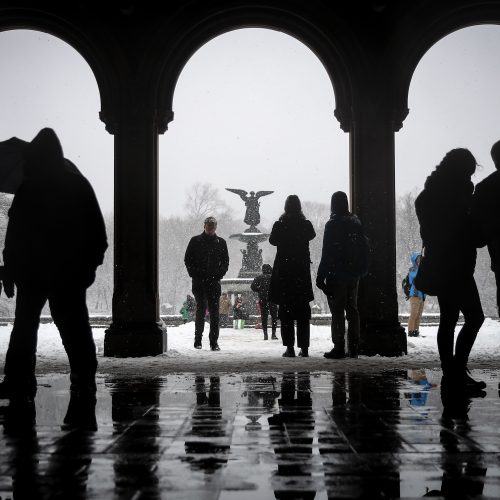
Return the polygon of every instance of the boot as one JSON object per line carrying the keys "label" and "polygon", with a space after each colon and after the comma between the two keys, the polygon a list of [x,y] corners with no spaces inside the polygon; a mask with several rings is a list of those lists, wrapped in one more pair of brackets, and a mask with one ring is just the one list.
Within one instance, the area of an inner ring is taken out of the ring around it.
{"label": "boot", "polygon": [[336,348],[334,347],[331,351],[324,353],[324,357],[328,359],[341,359],[345,358],[345,350],[343,349]]}
{"label": "boot", "polygon": [[264,340],[268,340],[268,336],[267,332],[264,332]]}
{"label": "boot", "polygon": [[411,330],[413,331],[409,331],[408,334],[409,337],[419,337],[419,331],[417,330]]}
{"label": "boot", "polygon": [[197,349],[202,349],[202,341],[200,337],[196,337],[195,335],[194,346],[194,348]]}
{"label": "boot", "polygon": [[308,350],[308,348],[306,347],[303,348],[302,347],[298,355],[300,357],[309,357]]}
{"label": "boot", "polygon": [[350,346],[348,350],[348,357],[353,359],[357,359],[358,357],[358,346]]}
{"label": "boot", "polygon": [[295,352],[293,347],[287,347],[286,351],[282,354],[282,357],[295,357]]}
{"label": "boot", "polygon": [[277,338],[276,333],[274,330],[272,333],[271,339],[274,340],[278,340],[278,336]]}
{"label": "boot", "polygon": [[483,381],[477,381],[472,378],[470,374],[470,370],[466,367],[465,372],[462,373],[463,381],[465,385],[466,389],[477,390],[481,390],[486,388],[486,383]]}

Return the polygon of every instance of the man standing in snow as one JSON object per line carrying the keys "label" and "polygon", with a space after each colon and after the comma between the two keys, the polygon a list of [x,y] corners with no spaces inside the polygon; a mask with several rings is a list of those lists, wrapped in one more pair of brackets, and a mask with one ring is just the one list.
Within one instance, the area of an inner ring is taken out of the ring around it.
{"label": "man standing in snow", "polygon": [[500,293],[499,289],[500,281],[500,175],[500,141],[497,141],[492,147],[491,154],[494,164],[497,170],[476,185],[472,205],[472,217],[474,222],[474,226],[480,229],[481,234],[478,243],[480,247],[487,245],[491,260],[491,268],[495,275],[497,288],[497,297],[496,297],[498,313],[500,316]]}
{"label": "man standing in snow", "polygon": [[338,191],[333,194],[331,200],[331,219],[326,223],[323,242],[322,255],[317,275],[316,285],[326,294],[332,317],[332,340],[335,348],[323,355],[328,359],[345,358],[345,315],[347,316],[348,328],[347,342],[349,357],[357,358],[358,352],[360,329],[360,323],[357,305],[357,299],[359,279],[366,274],[368,262],[368,247],[361,223],[357,217],[348,211],[348,197],[344,192]]}
{"label": "man standing in snow", "polygon": [[204,230],[201,235],[192,237],[185,252],[185,264],[189,275],[192,279],[192,289],[196,302],[195,337],[193,346],[197,349],[202,349],[202,337],[204,329],[204,319],[207,306],[210,318],[210,328],[209,335],[210,347],[212,351],[221,351],[218,344],[219,330],[219,301],[221,294],[221,288],[220,281],[228,270],[229,258],[227,247],[225,240],[216,234],[217,224],[215,217],[207,217],[204,222]]}
{"label": "man standing in snow", "polygon": [[17,289],[15,320],[5,361],[5,379],[0,385],[0,397],[31,402],[37,389],[35,373],[37,334],[42,309],[48,300],[54,322],[58,328],[69,359],[72,403],[95,404],[97,359],[86,303],[86,289],[94,282],[96,269],[103,261],[107,243],[104,221],[93,189],[85,177],[78,172],[68,168],[58,137],[52,129],[46,128],[41,130],[29,145],[25,156],[24,179],[17,191],[10,210],[3,254],[5,267],[3,280],[6,296],[14,297],[14,284]]}

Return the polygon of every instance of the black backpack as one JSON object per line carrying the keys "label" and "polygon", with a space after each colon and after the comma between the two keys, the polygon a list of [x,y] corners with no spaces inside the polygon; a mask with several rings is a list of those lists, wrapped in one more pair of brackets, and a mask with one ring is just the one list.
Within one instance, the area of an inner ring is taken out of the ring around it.
{"label": "black backpack", "polygon": [[410,296],[411,284],[410,286],[409,272],[404,278],[402,281],[402,289],[406,300],[409,300]]}

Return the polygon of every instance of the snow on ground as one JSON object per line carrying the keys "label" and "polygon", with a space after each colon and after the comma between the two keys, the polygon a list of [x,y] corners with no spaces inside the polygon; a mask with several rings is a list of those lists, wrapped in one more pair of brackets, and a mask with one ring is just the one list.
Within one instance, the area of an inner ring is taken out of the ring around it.
{"label": "snow on ground", "polygon": [[[98,353],[100,373],[128,376],[136,376],[146,369],[148,376],[163,375],[168,373],[191,372],[235,372],[305,370],[315,371],[346,370],[378,371],[386,369],[439,368],[436,343],[437,326],[421,326],[421,337],[408,339],[408,355],[396,358],[363,356],[355,360],[326,360],[322,354],[331,349],[330,326],[311,326],[310,358],[281,358],[284,348],[280,341],[264,341],[262,331],[251,328],[242,330],[222,329],[219,338],[221,352],[210,352],[207,327],[203,340],[203,350],[193,349],[194,331],[194,322],[185,325],[168,328],[168,353],[154,357],[134,358],[103,358],[104,328],[93,328]],[[64,350],[56,327],[52,323],[39,325],[37,373],[67,372],[69,368]],[[500,369],[500,322],[490,319],[486,319],[471,353],[469,367],[479,369]],[[11,329],[10,325],[0,327],[0,365],[3,366]]]}

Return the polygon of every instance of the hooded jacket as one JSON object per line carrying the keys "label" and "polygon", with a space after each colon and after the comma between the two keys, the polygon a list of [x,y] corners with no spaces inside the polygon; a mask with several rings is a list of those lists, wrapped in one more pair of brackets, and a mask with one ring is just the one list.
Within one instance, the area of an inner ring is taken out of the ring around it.
{"label": "hooded jacket", "polygon": [[325,226],[323,242],[322,255],[317,274],[317,280],[321,282],[325,280],[338,279],[343,280],[358,279],[367,274],[368,262],[368,244],[360,221],[357,216],[350,213],[344,215],[333,214]]}
{"label": "hooded jacket", "polygon": [[417,297],[423,300],[426,298],[426,294],[416,289],[414,282],[416,276],[418,272],[417,258],[422,256],[420,252],[413,252],[410,258],[412,265],[409,269],[408,275],[409,275],[410,292],[409,295],[411,297]]}
{"label": "hooded jacket", "polygon": [[272,273],[273,269],[269,264],[264,264],[262,267],[263,272],[252,281],[251,287],[252,291],[257,292],[259,297],[259,301],[267,302],[268,300],[269,293],[271,282]]}

